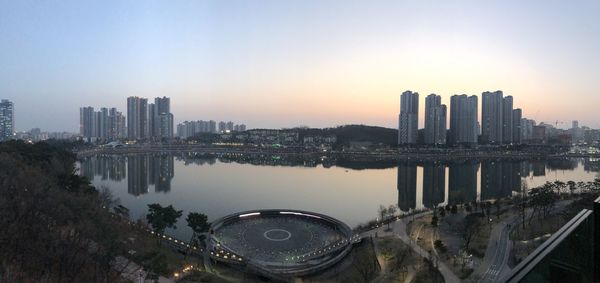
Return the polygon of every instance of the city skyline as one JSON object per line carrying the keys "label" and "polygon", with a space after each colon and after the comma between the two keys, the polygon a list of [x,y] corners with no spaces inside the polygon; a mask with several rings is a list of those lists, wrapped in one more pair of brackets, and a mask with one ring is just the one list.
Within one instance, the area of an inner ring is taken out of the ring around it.
{"label": "city skyline", "polygon": [[[277,128],[298,126],[325,127],[346,124],[366,124],[396,128],[398,97],[402,90],[411,89],[423,94],[437,93],[447,106],[453,94],[478,94],[483,90],[500,89],[520,99],[520,107],[532,120],[549,122],[562,121],[560,126],[568,129],[571,119],[597,129],[600,125],[594,107],[600,103],[599,88],[595,78],[599,76],[600,23],[595,19],[600,3],[582,0],[576,3],[503,1],[496,3],[422,3],[382,1],[367,3],[260,1],[251,3],[232,1],[127,3],[114,1],[91,3],[64,1],[57,3],[35,3],[27,1],[5,1],[0,4],[0,97],[11,100],[17,107],[15,128],[20,131],[36,127],[53,131],[77,131],[77,113],[80,105],[94,105],[126,109],[123,97],[171,97],[175,124],[194,119],[198,111],[217,120],[239,120],[260,128]],[[59,111],[40,111],[48,107]]]}

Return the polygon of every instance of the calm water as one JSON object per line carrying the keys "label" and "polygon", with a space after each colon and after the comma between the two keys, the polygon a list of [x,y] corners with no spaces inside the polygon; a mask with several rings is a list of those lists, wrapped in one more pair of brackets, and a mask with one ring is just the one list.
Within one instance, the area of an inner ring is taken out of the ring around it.
{"label": "calm water", "polygon": [[191,211],[206,213],[211,220],[239,211],[268,208],[286,208],[307,210],[327,214],[342,220],[352,227],[376,218],[379,205],[396,205],[403,211],[417,208],[430,207],[436,204],[451,204],[509,196],[519,189],[521,180],[525,180],[530,188],[550,181],[561,180],[592,181],[600,170],[600,160],[580,159],[523,161],[493,161],[427,162],[388,164],[371,164],[360,170],[345,168],[332,162],[289,160],[276,156],[249,157],[240,155],[223,157],[189,155],[154,154],[150,155],[98,156],[81,159],[79,164],[80,174],[89,178],[95,186],[109,188],[122,204],[130,209],[132,219],[144,218],[149,203],[171,204],[177,209],[184,210],[184,215],[178,224],[178,229],[169,233],[182,238],[188,237],[191,233],[185,223],[185,216]]}

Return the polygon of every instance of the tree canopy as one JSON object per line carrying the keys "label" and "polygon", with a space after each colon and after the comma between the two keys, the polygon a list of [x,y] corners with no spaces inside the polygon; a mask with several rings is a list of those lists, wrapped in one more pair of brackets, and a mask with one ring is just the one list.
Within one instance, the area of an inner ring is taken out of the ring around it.
{"label": "tree canopy", "polygon": [[201,213],[191,212],[187,216],[186,220],[188,224],[188,226],[192,229],[194,233],[199,234],[208,231],[210,224],[208,223],[208,219],[206,215]]}
{"label": "tree canopy", "polygon": [[155,232],[162,234],[166,228],[170,228],[177,229],[176,225],[177,221],[182,215],[182,210],[175,210],[172,205],[164,207],[157,203],[147,205],[149,206],[149,211],[146,217],[148,222],[152,227]]}

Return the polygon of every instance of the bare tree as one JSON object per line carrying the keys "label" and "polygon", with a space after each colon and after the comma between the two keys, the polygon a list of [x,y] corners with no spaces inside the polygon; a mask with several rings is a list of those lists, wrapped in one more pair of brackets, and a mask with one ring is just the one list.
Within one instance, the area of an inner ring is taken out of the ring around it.
{"label": "bare tree", "polygon": [[526,223],[525,219],[526,215],[525,210],[526,212],[527,199],[528,183],[524,180],[522,180],[521,183],[520,193],[521,201],[520,208],[519,210],[522,221],[523,230],[524,228],[525,230],[525,223]]}
{"label": "bare tree", "polygon": [[480,233],[481,225],[477,216],[473,214],[468,214],[459,224],[459,229],[462,240],[463,238],[465,250],[469,250],[470,245],[475,237]]}
{"label": "bare tree", "polygon": [[380,267],[373,249],[373,241],[372,239],[367,243],[359,250],[366,250],[363,253],[353,252],[352,265],[358,274],[360,278],[360,282],[371,282],[372,279],[380,269]]}
{"label": "bare tree", "polygon": [[378,213],[380,217],[380,221],[383,221],[387,215],[388,214],[388,210],[387,209],[384,205],[380,205],[378,212]]}

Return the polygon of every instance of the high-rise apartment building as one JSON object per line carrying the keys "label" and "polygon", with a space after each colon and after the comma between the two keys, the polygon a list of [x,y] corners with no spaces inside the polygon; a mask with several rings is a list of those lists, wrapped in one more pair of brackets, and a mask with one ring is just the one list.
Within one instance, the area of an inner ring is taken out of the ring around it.
{"label": "high-rise apartment building", "polygon": [[8,140],[12,138],[14,134],[14,103],[6,99],[2,99],[0,102],[0,141]]}
{"label": "high-rise apartment building", "polygon": [[446,105],[441,104],[441,96],[433,94],[431,94],[425,98],[425,113],[424,138],[425,144],[434,145],[441,145],[446,144],[446,124],[447,114]]}
{"label": "high-rise apartment building", "polygon": [[159,127],[159,116],[157,108],[155,103],[149,103],[148,106],[148,131],[149,137],[158,137],[159,135],[160,128]]}
{"label": "high-rise apartment building", "polygon": [[89,142],[104,141],[112,141],[124,138],[126,137],[125,117],[115,108],[101,108],[100,111],[94,111],[94,108],[89,106],[80,108],[80,136],[85,140]]}
{"label": "high-rise apartment building", "polygon": [[156,97],[153,104],[149,104],[149,133],[151,137],[156,138],[169,138],[173,137],[173,115],[170,111],[170,98],[166,97]]}
{"label": "high-rise apartment building", "polygon": [[512,143],[517,144],[521,144],[523,143],[522,132],[521,119],[522,121],[522,109],[518,108],[512,111],[512,121],[513,125],[512,132],[513,136],[512,137]]}
{"label": "high-rise apartment building", "polygon": [[127,137],[130,139],[145,139],[149,137],[148,132],[148,104],[146,98],[134,97],[129,97],[127,100]]}
{"label": "high-rise apartment building", "polygon": [[478,131],[478,97],[474,95],[470,96],[464,95],[454,95],[451,97],[450,110],[450,127],[448,135],[450,145],[451,144],[473,144],[477,143]]}
{"label": "high-rise apartment building", "polygon": [[536,122],[535,121],[530,119],[522,118],[521,121],[521,138],[524,143],[529,143],[533,138],[533,128],[536,124]]}
{"label": "high-rise apartment building", "polygon": [[494,92],[484,92],[482,95],[482,125],[481,142],[487,144],[501,144],[503,141],[503,122],[504,104],[502,91],[496,91]]}
{"label": "high-rise apartment building", "polygon": [[160,114],[165,113],[171,113],[170,108],[170,98],[166,97],[156,97],[154,103],[156,105],[158,113]]}
{"label": "high-rise apartment building", "polygon": [[218,125],[218,131],[221,132],[221,133],[226,131],[227,127],[226,123],[222,121],[220,121]]}
{"label": "high-rise apartment building", "polygon": [[215,133],[217,132],[216,121],[212,120],[210,120],[209,123],[209,132],[211,133]]}
{"label": "high-rise apartment building", "polygon": [[417,92],[407,91],[404,91],[401,96],[399,122],[398,140],[398,144],[416,144],[417,140],[418,130],[418,98],[419,96]]}
{"label": "high-rise apartment building", "polygon": [[115,108],[110,108],[109,112],[108,121],[108,140],[115,140],[122,139],[126,137],[126,120],[125,116]]}
{"label": "high-rise apartment building", "polygon": [[91,141],[92,137],[95,136],[93,124],[94,118],[94,109],[95,108],[87,106],[89,107],[84,107],[80,108],[80,136],[87,140],[87,141]]}
{"label": "high-rise apartment building", "polygon": [[502,127],[502,140],[504,144],[511,144],[513,141],[513,96],[507,96],[503,98],[503,109],[502,122],[503,120]]}
{"label": "high-rise apartment building", "polygon": [[158,127],[159,131],[157,137],[162,138],[172,138],[173,136],[173,125],[174,123],[173,118],[173,114],[171,113],[160,113],[158,117]]}
{"label": "high-rise apartment building", "polygon": [[107,108],[103,107],[104,108],[101,108],[99,112],[97,112],[97,136],[102,140],[108,140],[109,136],[109,112]]}
{"label": "high-rise apartment building", "polygon": [[[187,138],[192,137],[200,133],[217,133],[217,124],[214,120],[206,121],[201,120],[197,121],[186,121],[177,125],[177,136],[183,138]],[[220,131],[226,131],[227,124],[223,122],[220,122],[224,125],[220,126]],[[234,128],[241,129],[243,127],[245,131],[245,125],[240,125],[235,125]]]}

